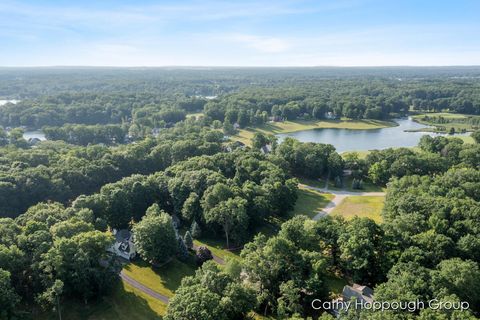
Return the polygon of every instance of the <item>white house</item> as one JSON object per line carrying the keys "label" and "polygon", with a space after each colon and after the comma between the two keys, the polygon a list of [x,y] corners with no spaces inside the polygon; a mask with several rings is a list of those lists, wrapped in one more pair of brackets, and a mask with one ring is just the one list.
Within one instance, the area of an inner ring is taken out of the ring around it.
{"label": "white house", "polygon": [[133,234],[129,230],[123,229],[119,230],[113,229],[113,234],[115,237],[115,243],[110,247],[106,250],[108,251],[116,254],[116,255],[129,260],[133,259],[136,255],[135,246],[133,242]]}
{"label": "white house", "polygon": [[336,115],[332,112],[326,112],[325,114],[325,118],[329,120],[333,120],[337,119]]}

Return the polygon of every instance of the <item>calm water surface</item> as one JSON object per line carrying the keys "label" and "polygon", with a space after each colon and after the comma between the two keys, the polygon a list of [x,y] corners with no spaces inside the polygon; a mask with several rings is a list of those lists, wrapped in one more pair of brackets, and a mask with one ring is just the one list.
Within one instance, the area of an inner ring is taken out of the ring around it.
{"label": "calm water surface", "polygon": [[38,130],[34,130],[36,131],[26,131],[23,136],[27,141],[31,138],[37,138],[43,141],[44,140],[46,140],[45,134],[42,131]]}
{"label": "calm water surface", "polygon": [[423,135],[437,136],[442,134],[427,132],[405,132],[405,130],[413,130],[428,127],[413,121],[410,119],[397,119],[395,120],[399,125],[395,127],[376,129],[361,130],[345,129],[315,129],[275,135],[279,138],[279,142],[283,141],[286,137],[291,137],[303,142],[328,143],[334,145],[338,152],[353,151],[364,151],[376,149],[384,149],[392,147],[411,147],[416,146]]}

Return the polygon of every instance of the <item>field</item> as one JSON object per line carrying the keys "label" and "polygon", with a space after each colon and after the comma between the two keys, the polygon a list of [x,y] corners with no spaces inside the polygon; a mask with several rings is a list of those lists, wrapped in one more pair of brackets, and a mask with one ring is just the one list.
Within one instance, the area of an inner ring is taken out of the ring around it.
{"label": "field", "polygon": [[296,203],[294,208],[293,215],[305,215],[312,218],[328,204],[334,196],[331,194],[327,194],[300,186],[298,192],[298,199]]}
{"label": "field", "polygon": [[152,266],[146,262],[140,261],[127,264],[123,269],[124,273],[142,284],[163,295],[170,297],[174,295],[174,291],[179,287],[182,278],[189,275],[193,275],[196,267],[192,258],[188,263],[182,262],[175,259],[158,268]]}
{"label": "field", "polygon": [[323,120],[319,121],[289,121],[270,123],[254,128],[240,129],[237,135],[232,136],[233,141],[234,140],[240,141],[250,146],[251,139],[256,132],[261,132],[267,134],[275,134],[307,130],[325,128],[357,129],[374,129],[395,126],[395,122],[376,120]]}
{"label": "field", "polygon": [[349,220],[356,216],[363,217],[367,217],[373,220],[378,223],[382,222],[381,212],[383,208],[384,204],[384,196],[347,196],[331,213],[335,215],[340,215]]}
{"label": "field", "polygon": [[[460,132],[463,130],[469,131],[473,131],[478,129],[478,125],[474,125],[470,123],[465,123],[466,119],[471,119],[475,120],[480,121],[480,116],[467,115],[463,114],[445,113],[426,113],[412,116],[415,121],[419,123],[436,127],[435,130],[424,130],[427,131],[436,131],[449,132],[450,128],[454,128],[456,132]],[[434,119],[424,119],[425,116],[431,117],[442,117],[446,123],[439,122]]]}

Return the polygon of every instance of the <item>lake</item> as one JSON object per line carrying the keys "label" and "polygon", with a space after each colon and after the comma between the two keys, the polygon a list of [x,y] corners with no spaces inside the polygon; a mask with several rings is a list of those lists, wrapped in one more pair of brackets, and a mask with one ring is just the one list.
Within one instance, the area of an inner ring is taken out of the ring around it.
{"label": "lake", "polygon": [[7,103],[11,103],[15,104],[20,101],[18,100],[0,100],[0,106],[7,104]]}
{"label": "lake", "polygon": [[43,141],[46,140],[45,134],[41,131],[39,130],[35,130],[33,131],[25,131],[23,136],[27,141],[31,138],[37,138]]}
{"label": "lake", "polygon": [[[316,129],[280,134],[275,135],[280,139],[277,141],[281,142],[287,137],[291,137],[303,142],[311,142],[332,144],[336,148],[338,152],[353,151],[365,151],[377,149],[384,149],[392,147],[411,147],[416,146],[423,135],[437,136],[442,134],[430,132],[405,132],[405,130],[414,130],[427,127],[426,125],[420,124],[408,118],[409,119],[395,119],[399,126],[385,128],[360,130],[331,128],[327,129]],[[468,135],[468,133],[460,135]]]}

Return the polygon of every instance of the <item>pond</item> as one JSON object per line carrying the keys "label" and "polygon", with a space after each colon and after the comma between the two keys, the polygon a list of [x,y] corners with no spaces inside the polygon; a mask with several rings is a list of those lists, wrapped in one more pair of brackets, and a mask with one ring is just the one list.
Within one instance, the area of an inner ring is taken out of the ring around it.
{"label": "pond", "polygon": [[7,103],[11,103],[15,104],[20,101],[18,100],[0,100],[0,106],[7,104]]}
{"label": "pond", "polygon": [[[414,130],[427,127],[426,125],[420,124],[410,118],[406,119],[395,119],[399,126],[385,128],[360,130],[331,128],[327,129],[317,129],[294,132],[289,133],[277,134],[278,140],[280,143],[287,137],[291,137],[303,142],[328,143],[334,145],[338,152],[353,151],[364,151],[378,149],[384,149],[392,147],[411,147],[416,146],[423,135],[437,136],[442,134],[430,132],[407,132],[404,130]],[[468,135],[468,133],[461,135]]]}
{"label": "pond", "polygon": [[38,138],[38,139],[43,141],[46,140],[45,134],[41,131],[39,130],[36,130],[32,131],[25,131],[23,136],[26,141],[27,139],[27,141],[32,138]]}

